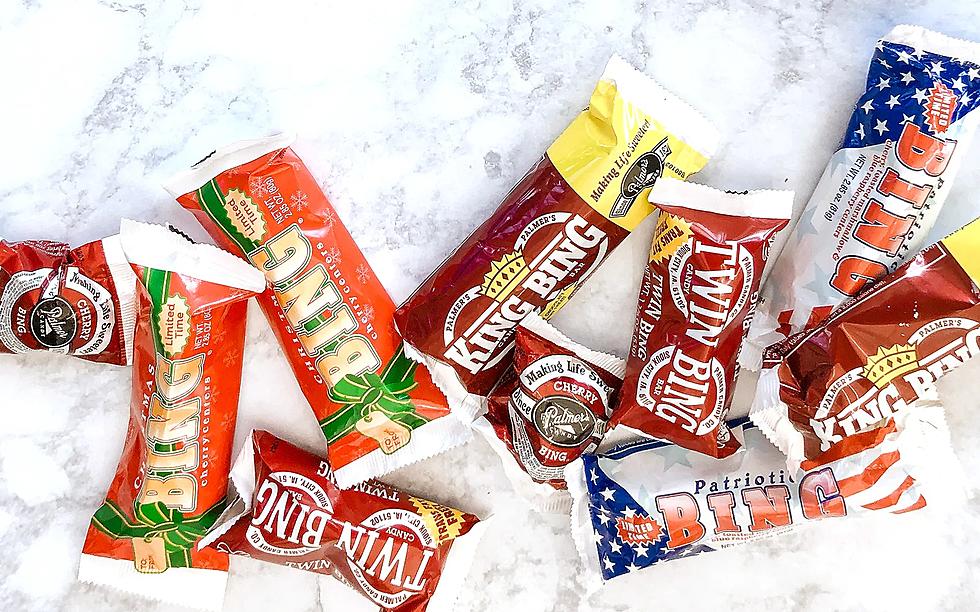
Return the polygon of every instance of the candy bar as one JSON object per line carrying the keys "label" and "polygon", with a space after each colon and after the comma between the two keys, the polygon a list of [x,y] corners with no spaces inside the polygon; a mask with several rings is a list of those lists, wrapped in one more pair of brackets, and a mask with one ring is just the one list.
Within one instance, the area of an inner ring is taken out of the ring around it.
{"label": "candy bar", "polygon": [[716,457],[726,457],[739,449],[738,441],[730,435],[725,424],[738,373],[737,358],[756,303],[761,275],[773,235],[788,223],[792,208],[792,191],[761,191],[745,193],[723,192],[696,184],[664,179],[650,192],[650,200],[661,209],[639,295],[634,333],[621,394],[610,425],[625,426],[649,436],[669,440],[681,446]]}
{"label": "candy bar", "polygon": [[615,56],[609,62],[586,109],[567,128],[506,197],[494,213],[461,244],[397,311],[395,321],[409,348],[409,355],[430,366],[434,379],[463,419],[470,422],[486,410],[486,397],[510,366],[515,327],[528,315],[538,313],[547,320],[568,302],[574,292],[652,210],[645,193],[662,175],[684,179],[702,168],[717,147],[717,134],[708,122],[683,102]]}
{"label": "candy bar", "polygon": [[308,169],[289,147],[291,136],[278,136],[233,144],[210,155],[188,172],[175,177],[166,188],[194,214],[218,243],[247,259],[264,272],[271,288],[257,298],[321,427],[337,481],[343,488],[423,459],[468,440],[471,434],[463,423],[451,417],[445,397],[433,383],[427,370],[407,357],[401,338],[392,323],[394,304]]}
{"label": "candy bar", "polygon": [[980,45],[904,24],[895,28],[877,44],[869,68],[866,90],[857,103],[845,131],[841,145],[831,159],[780,256],[775,263],[750,335],[751,350],[745,351],[742,364],[756,371],[764,347],[825,318],[838,304],[897,267],[921,249],[943,205],[980,119],[976,108],[980,102]]}

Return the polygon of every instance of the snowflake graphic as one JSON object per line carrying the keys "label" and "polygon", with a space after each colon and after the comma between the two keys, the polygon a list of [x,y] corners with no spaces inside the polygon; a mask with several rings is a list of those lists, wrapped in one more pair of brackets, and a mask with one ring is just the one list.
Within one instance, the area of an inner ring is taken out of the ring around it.
{"label": "snowflake graphic", "polygon": [[373,323],[375,315],[375,311],[373,305],[368,304],[364,306],[362,311],[362,315],[365,320],[370,323]]}
{"label": "snowflake graphic", "polygon": [[325,226],[329,231],[337,220],[335,211],[331,208],[327,207],[322,213],[321,217]]}
{"label": "snowflake graphic", "polygon": [[291,203],[293,208],[299,211],[304,209],[309,206],[308,195],[301,191],[296,191],[290,198]]}
{"label": "snowflake graphic", "polygon": [[253,196],[260,198],[267,194],[268,194],[268,186],[262,178],[263,177],[256,176],[249,178],[249,190]]}
{"label": "snowflake graphic", "polygon": [[340,250],[336,247],[332,247],[326,252],[331,261],[335,264],[340,264],[342,260]]}
{"label": "snowflake graphic", "polygon": [[359,281],[363,284],[367,283],[370,277],[370,271],[368,267],[363,263],[356,268],[356,274]]}

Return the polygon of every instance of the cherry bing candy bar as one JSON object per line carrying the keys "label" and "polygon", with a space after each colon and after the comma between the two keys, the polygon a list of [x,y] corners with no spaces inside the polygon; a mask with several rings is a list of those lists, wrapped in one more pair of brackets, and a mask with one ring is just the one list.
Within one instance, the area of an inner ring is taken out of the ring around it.
{"label": "cherry bing candy bar", "polygon": [[826,317],[837,305],[897,267],[921,249],[945,201],[980,119],[976,108],[980,102],[980,44],[955,39],[917,27],[904,25],[896,27],[877,44],[869,68],[866,90],[857,103],[845,131],[842,144],[829,163],[773,269],[750,335],[751,349],[744,352],[743,365],[758,370],[763,348]]}
{"label": "cherry bing candy bar", "polygon": [[464,420],[471,422],[486,410],[486,397],[510,366],[516,325],[534,312],[548,319],[560,309],[612,251],[652,210],[644,194],[663,175],[683,180],[701,169],[716,150],[718,137],[714,128],[692,108],[614,55],[592,94],[589,106],[566,129],[506,197],[494,213],[462,243],[396,312],[395,322],[406,341],[410,355],[429,366],[435,380]]}
{"label": "cherry bing candy bar", "polygon": [[66,243],[34,240],[10,243],[0,240],[0,353],[23,353],[45,351],[71,355],[90,361],[122,365],[130,363],[135,311],[136,279],[119,246],[118,236],[113,236],[71,249]]}
{"label": "cherry bing candy bar", "polygon": [[139,280],[137,325],[134,338],[133,381],[129,427],[119,466],[102,505],[96,510],[87,533],[78,573],[79,580],[105,585],[153,599],[189,607],[221,609],[229,561],[223,553],[195,550],[194,546],[224,511],[241,382],[247,299],[266,288],[263,275],[243,261],[212,246],[194,244],[160,226],[124,221],[120,235],[123,249]]}
{"label": "cherry bing candy bar", "polygon": [[364,595],[381,609],[402,612],[451,610],[457,594],[465,585],[464,579],[484,527],[476,516],[414,496],[372,479],[344,491],[335,485],[328,461],[298,448],[264,431],[254,430],[247,440],[231,474],[238,497],[225,515],[199,545],[205,550],[245,556],[333,577]]}
{"label": "cherry bing candy bar", "polygon": [[487,414],[476,421],[474,427],[500,456],[506,472],[516,490],[541,512],[567,512],[571,502],[564,479],[564,468],[576,458],[597,448],[605,433],[625,367],[625,362],[621,358],[590,349],[568,338],[539,316],[532,313],[518,325],[515,335],[515,349],[512,369],[489,397]]}
{"label": "cherry bing candy bar", "polygon": [[980,353],[980,262],[980,220],[976,220],[923,251],[842,306],[823,323],[768,348],[750,416],[795,465],[850,439],[854,435],[888,425],[896,415],[911,409],[919,399],[936,400],[936,381]]}
{"label": "cherry bing candy bar", "polygon": [[451,416],[445,396],[435,387],[426,368],[409,359],[391,317],[396,307],[309,170],[289,147],[292,137],[278,136],[236,143],[211,154],[191,170],[172,179],[167,188],[196,217],[219,244],[244,257],[265,273],[270,288],[257,298],[320,425],[337,481],[343,488],[412,463],[467,441],[471,435],[467,427]]}
{"label": "cherry bing candy bar", "polygon": [[737,359],[757,301],[761,276],[772,239],[791,217],[793,193],[788,191],[724,192],[700,185],[664,179],[649,193],[660,212],[639,294],[634,333],[622,389],[610,425],[621,426],[716,457],[726,457],[740,448],[737,440],[727,431],[726,420],[738,374]]}
{"label": "cherry bing candy bar", "polygon": [[[926,507],[927,483],[936,468],[956,469],[941,408],[937,404],[918,413],[921,421],[860,434],[859,445],[842,445],[793,471],[787,468],[784,457],[765,437],[763,433],[743,419],[728,425],[733,436],[743,439],[744,451],[720,460],[659,440],[645,440],[626,444],[597,455],[585,455],[567,467],[567,482],[574,501],[571,517],[573,537],[586,570],[589,591],[595,591],[605,581],[661,563],[781,535],[821,519],[864,515],[870,512],[906,513]],[[908,458],[904,450],[917,445],[947,451],[926,463]]]}

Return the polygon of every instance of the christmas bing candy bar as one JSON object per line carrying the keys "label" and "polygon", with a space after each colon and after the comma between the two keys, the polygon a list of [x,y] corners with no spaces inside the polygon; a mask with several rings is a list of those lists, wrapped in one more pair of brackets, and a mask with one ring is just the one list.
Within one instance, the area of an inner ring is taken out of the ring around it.
{"label": "christmas bing candy bar", "polygon": [[476,421],[474,427],[500,456],[508,476],[517,490],[542,512],[567,512],[571,503],[564,480],[564,467],[583,454],[594,451],[603,437],[622,378],[626,363],[621,358],[589,349],[569,339],[537,315],[531,314],[517,326],[513,368],[489,397],[487,414]]}
{"label": "christmas bing candy bar", "polygon": [[661,209],[639,295],[635,327],[624,383],[610,425],[622,425],[649,436],[668,440],[684,447],[716,457],[727,457],[739,448],[738,441],[729,434],[725,423],[738,373],[737,360],[757,299],[760,280],[772,238],[789,220],[792,208],[792,191],[723,192],[696,184],[663,179],[648,196]]}
{"label": "christmas bing candy bar", "polygon": [[94,362],[128,365],[130,359],[135,312],[136,279],[120,248],[117,235],[71,249],[66,243],[47,241],[30,241],[10,243],[0,240],[0,353],[23,353],[45,351],[71,355]]}
{"label": "christmas bing candy bar", "polygon": [[193,546],[224,510],[241,379],[247,299],[265,288],[263,275],[240,259],[209,245],[196,245],[161,227],[124,221],[120,235],[123,249],[139,280],[130,422],[120,464],[101,507],[95,512],[85,540],[78,576],[81,581],[107,585],[150,598],[191,607],[220,609],[228,564],[226,556],[212,551],[196,551]]}
{"label": "christmas bing candy bar", "polygon": [[264,431],[256,430],[250,435],[232,471],[232,480],[238,496],[211,532],[199,544],[203,550],[246,556],[298,569],[330,575],[358,591],[381,609],[402,612],[449,610],[465,583],[464,579],[484,527],[476,516],[410,494],[372,479],[344,491],[335,485],[328,461],[300,449]]}
{"label": "christmas bing candy bar", "polygon": [[614,55],[608,63],[587,107],[566,129],[506,197],[492,216],[470,235],[397,311],[395,321],[409,348],[409,355],[428,365],[435,380],[464,420],[471,422],[486,410],[486,397],[509,367],[515,327],[532,312],[548,319],[567,303],[574,292],[653,209],[644,196],[661,175],[684,179],[700,170],[716,150],[718,137],[714,128],[692,108]]}
{"label": "christmas bing candy bar", "polygon": [[980,220],[976,220],[923,251],[842,306],[817,327],[798,334],[767,349],[751,417],[795,465],[860,434],[889,424],[896,415],[912,410],[918,399],[936,400],[936,381],[980,353],[980,259]]}
{"label": "christmas bing candy bar", "polygon": [[[783,534],[821,519],[861,515],[871,512],[905,513],[926,507],[924,489],[939,470],[956,470],[941,409],[937,404],[918,413],[920,420],[859,435],[856,446],[842,445],[796,471],[788,471],[784,456],[744,419],[728,426],[733,436],[743,439],[744,451],[720,460],[699,454],[658,439],[629,443],[597,455],[585,455],[567,467],[567,480],[573,500],[572,533],[587,573],[590,592],[596,590],[603,582],[657,564]],[[915,446],[932,450],[928,464],[912,458],[923,455],[905,451]],[[930,500],[938,492],[938,484],[927,490]]]}
{"label": "christmas bing candy bar", "polygon": [[236,143],[213,153],[191,170],[174,178],[167,188],[186,209],[190,209],[218,243],[243,256],[264,272],[271,287],[258,300],[325,435],[328,456],[339,485],[344,488],[454,447],[472,436],[466,426],[450,415],[445,397],[434,385],[427,370],[409,359],[391,319],[395,306],[308,169],[289,147],[292,137],[278,136]]}
{"label": "christmas bing candy bar", "polygon": [[767,282],[741,364],[758,370],[763,348],[824,319],[833,308],[875,280],[892,271],[920,250],[944,203],[980,119],[980,44],[955,39],[917,27],[903,25],[895,28],[878,43],[869,68],[866,93],[858,100],[838,151],[832,157]]}

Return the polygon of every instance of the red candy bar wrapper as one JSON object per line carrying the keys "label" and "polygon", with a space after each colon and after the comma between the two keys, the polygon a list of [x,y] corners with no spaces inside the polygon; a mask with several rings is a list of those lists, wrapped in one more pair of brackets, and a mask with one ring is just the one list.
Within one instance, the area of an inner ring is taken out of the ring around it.
{"label": "red candy bar wrapper", "polygon": [[980,257],[980,220],[976,220],[923,251],[840,308],[820,325],[767,348],[751,417],[795,465],[862,433],[890,424],[895,415],[909,410],[919,399],[936,400],[936,381],[980,352]]}
{"label": "red candy bar wrapper", "polygon": [[130,361],[135,313],[136,280],[119,244],[117,235],[71,249],[66,243],[47,241],[30,241],[10,243],[0,240],[0,353],[22,353],[46,351],[70,355],[96,362],[127,365]]}
{"label": "red candy bar wrapper", "polygon": [[640,291],[633,338],[620,400],[611,422],[721,459],[737,451],[740,443],[731,436],[725,423],[738,373],[737,359],[757,300],[762,272],[774,234],[788,223],[792,210],[792,191],[723,192],[699,185],[663,180],[649,196],[661,209]]}
{"label": "red candy bar wrapper", "polygon": [[476,516],[411,495],[379,481],[369,480],[344,491],[335,484],[328,461],[294,446],[265,431],[254,430],[248,438],[231,474],[238,497],[212,531],[199,544],[204,551],[220,551],[332,576],[356,590],[385,611],[414,612],[450,609],[462,587],[484,526]]}
{"label": "red candy bar wrapper", "polygon": [[587,348],[569,339],[543,319],[532,313],[517,326],[513,368],[490,396],[488,413],[473,424],[500,456],[508,476],[517,491],[529,501],[535,509],[544,512],[568,512],[571,502],[564,479],[564,467],[583,454],[595,451],[603,437],[625,369],[624,359]]}
{"label": "red candy bar wrapper", "polygon": [[[792,532],[810,526],[810,538],[817,538],[837,520],[876,512],[899,514],[915,511],[935,502],[939,508],[964,501],[962,491],[947,491],[948,475],[960,471],[951,449],[941,407],[935,405],[918,412],[915,421],[864,434],[862,444],[838,447],[796,470],[787,470],[784,456],[744,419],[731,423],[729,429],[744,445],[744,452],[718,460],[660,440],[634,442],[594,455],[585,455],[567,467],[567,480],[574,502],[571,517],[572,535],[584,564],[587,591],[592,592],[613,578],[683,558],[695,572],[693,557]],[[825,518],[835,520],[817,527]]]}
{"label": "red candy bar wrapper", "polygon": [[120,464],[102,505],[96,510],[85,540],[78,576],[81,581],[106,585],[153,599],[195,608],[221,609],[228,564],[225,554],[195,550],[194,546],[224,511],[241,380],[247,299],[266,287],[262,273],[235,257],[210,245],[196,245],[161,227],[126,221],[122,222],[121,245],[139,280],[130,422]]}
{"label": "red candy bar wrapper", "polygon": [[661,175],[684,179],[702,168],[717,147],[717,132],[699,113],[615,56],[610,59],[588,105],[504,199],[496,211],[458,247],[397,311],[395,321],[409,348],[409,355],[429,366],[435,380],[463,420],[471,422],[486,410],[486,397],[510,366],[515,328],[523,318],[535,312],[549,320],[606,258],[653,209],[644,196]]}
{"label": "red candy bar wrapper", "polygon": [[211,154],[190,171],[174,178],[167,188],[185,208],[190,209],[219,244],[243,256],[264,272],[271,288],[257,298],[326,437],[327,453],[338,483],[344,488],[434,455],[468,440],[473,434],[451,414],[445,396],[435,387],[426,368],[409,359],[391,319],[396,307],[308,169],[289,147],[291,136],[273,137],[236,143]]}

